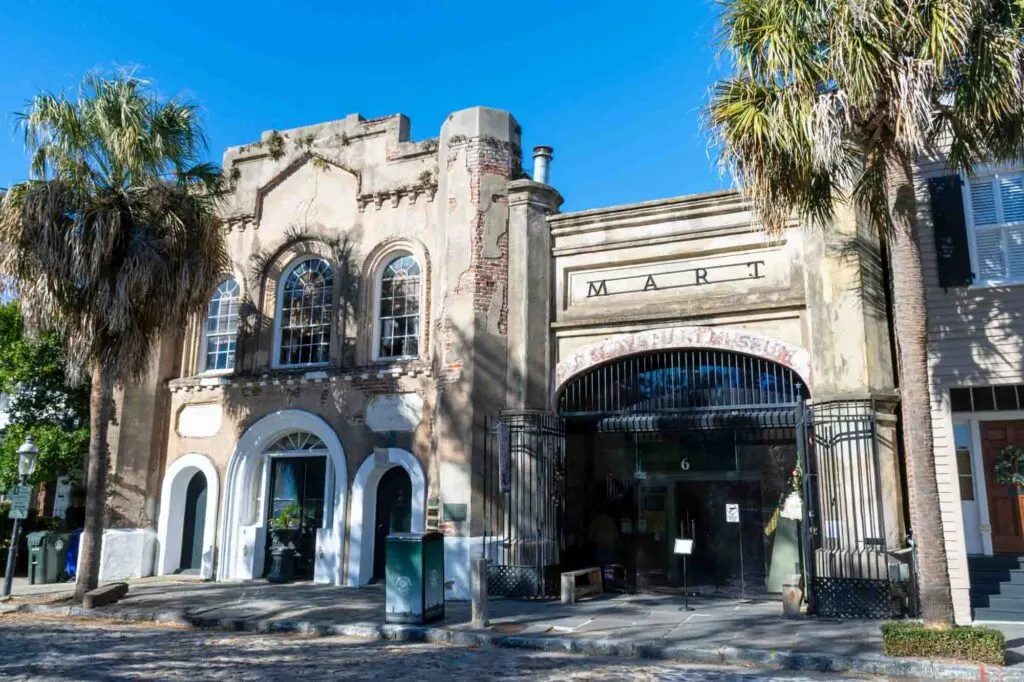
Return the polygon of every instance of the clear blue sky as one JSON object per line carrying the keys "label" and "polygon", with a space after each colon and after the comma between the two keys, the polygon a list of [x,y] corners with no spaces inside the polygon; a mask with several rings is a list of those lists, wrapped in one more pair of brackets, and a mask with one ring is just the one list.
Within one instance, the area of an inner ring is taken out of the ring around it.
{"label": "clear blue sky", "polygon": [[712,40],[715,8],[710,0],[479,2],[457,0],[373,2],[337,0],[274,2],[263,0],[158,0],[9,0],[0,23],[0,171],[0,188],[27,176],[27,162],[13,116],[36,91],[69,89],[89,70],[133,65],[166,95],[187,91],[202,106],[213,159],[219,162],[224,147],[258,139],[260,132],[337,119],[356,111],[368,118],[399,112],[411,117],[413,138],[434,137],[448,112],[476,105],[509,109],[522,124],[526,154],[538,143],[556,147],[551,179],[567,199],[564,209],[575,210],[717,189],[728,184],[710,159],[698,116],[709,86],[722,71]]}

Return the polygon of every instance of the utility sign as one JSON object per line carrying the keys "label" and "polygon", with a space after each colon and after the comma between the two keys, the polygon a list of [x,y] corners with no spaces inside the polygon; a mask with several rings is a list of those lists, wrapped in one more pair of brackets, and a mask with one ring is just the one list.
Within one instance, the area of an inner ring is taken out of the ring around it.
{"label": "utility sign", "polygon": [[8,516],[11,519],[27,519],[30,502],[31,488],[30,486],[15,485],[9,490],[9,498],[12,504]]}
{"label": "utility sign", "polygon": [[726,523],[740,523],[740,515],[739,504],[727,503],[726,506]]}

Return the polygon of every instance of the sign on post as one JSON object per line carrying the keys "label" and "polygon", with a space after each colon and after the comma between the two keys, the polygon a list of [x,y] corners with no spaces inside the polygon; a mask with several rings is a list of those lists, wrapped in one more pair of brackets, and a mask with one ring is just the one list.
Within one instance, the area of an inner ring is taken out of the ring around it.
{"label": "sign on post", "polygon": [[740,515],[739,504],[727,503],[726,506],[726,523],[740,523]]}
{"label": "sign on post", "polygon": [[676,538],[674,544],[674,554],[688,555],[692,554],[694,539]]}
{"label": "sign on post", "polygon": [[31,488],[30,486],[15,485],[9,490],[9,498],[12,504],[8,516],[11,519],[27,519],[30,504]]}

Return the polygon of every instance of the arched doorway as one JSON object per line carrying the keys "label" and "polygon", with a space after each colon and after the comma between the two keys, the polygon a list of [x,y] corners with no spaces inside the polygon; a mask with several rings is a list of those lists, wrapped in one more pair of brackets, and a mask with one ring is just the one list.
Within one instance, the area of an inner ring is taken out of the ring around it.
{"label": "arched doorway", "polygon": [[[264,417],[248,428],[239,440],[227,469],[221,538],[221,555],[216,576],[220,579],[252,579],[263,574],[268,540],[268,520],[289,504],[296,503],[302,508],[304,526],[308,528],[305,556],[311,563],[312,578],[317,582],[339,584],[343,575],[341,563],[347,501],[347,467],[341,442],[329,424],[317,415],[301,410],[280,410]],[[291,458],[308,462],[291,467],[276,463]]]}
{"label": "arched doorway", "polygon": [[565,424],[564,565],[575,567],[601,565],[610,584],[628,591],[670,591],[682,588],[683,564],[675,551],[676,539],[694,540],[688,575],[690,586],[709,593],[732,594],[779,591],[783,579],[798,571],[801,559],[798,528],[800,487],[797,426],[808,392],[800,375],[791,368],[762,357],[724,350],[671,348],[638,352],[593,365],[562,382],[555,404]]}
{"label": "arched doorway", "polygon": [[156,572],[160,575],[169,575],[182,572],[206,579],[213,577],[215,539],[218,520],[219,480],[217,469],[209,458],[203,454],[189,453],[178,458],[171,463],[164,478],[161,490],[161,503],[158,527],[159,553]]}
{"label": "arched doorway", "polygon": [[[378,564],[385,550],[385,542],[379,539],[394,527],[413,532],[424,532],[426,525],[426,480],[423,468],[418,458],[407,450],[392,448],[377,448],[362,462],[353,479],[352,488],[351,533],[348,556],[348,586],[360,586],[369,583],[375,575],[383,575]],[[388,520],[377,523],[383,512],[389,516]],[[396,492],[403,498],[400,504],[396,502]]]}
{"label": "arched doorway", "polygon": [[[296,543],[294,574],[296,579],[313,579],[315,571],[316,541],[318,535],[330,518],[328,481],[329,467],[327,448],[318,437],[306,431],[294,431],[277,439],[266,448],[263,477],[266,488],[264,511],[266,529],[272,528],[275,518],[294,509],[298,516],[298,539]],[[262,575],[270,573],[272,543],[268,540],[265,544],[265,560]]]}
{"label": "arched doorway", "polygon": [[370,582],[379,582],[385,578],[386,556],[386,538],[390,533],[411,532],[412,509],[411,504],[412,488],[411,479],[405,469],[399,466],[393,466],[383,475],[377,485],[374,531],[373,562],[373,572]]}
{"label": "arched doorway", "polygon": [[197,574],[201,571],[204,541],[207,489],[206,476],[200,471],[196,471],[187,485],[184,507],[184,517],[182,527],[181,551],[179,559],[178,571],[182,573],[193,573]]}

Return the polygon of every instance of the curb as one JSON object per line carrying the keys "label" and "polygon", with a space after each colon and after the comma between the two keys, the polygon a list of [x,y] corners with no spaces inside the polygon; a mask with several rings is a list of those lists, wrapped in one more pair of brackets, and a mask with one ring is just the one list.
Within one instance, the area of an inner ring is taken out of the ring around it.
{"label": "curb", "polygon": [[890,657],[880,654],[850,655],[729,647],[705,648],[682,645],[665,646],[654,641],[631,640],[623,641],[577,637],[530,635],[505,635],[475,630],[459,630],[433,626],[314,623],[309,621],[223,618],[192,616],[180,610],[148,611],[133,609],[88,609],[78,606],[57,606],[23,603],[2,605],[0,613],[28,613],[90,619],[106,619],[137,623],[158,623],[205,629],[263,633],[298,633],[316,636],[339,636],[386,641],[447,644],[482,647],[488,646],[595,656],[629,657],[676,662],[752,666],[766,669],[880,675],[934,679],[1005,681],[1024,681],[1024,671],[980,664],[950,663],[910,658]]}

